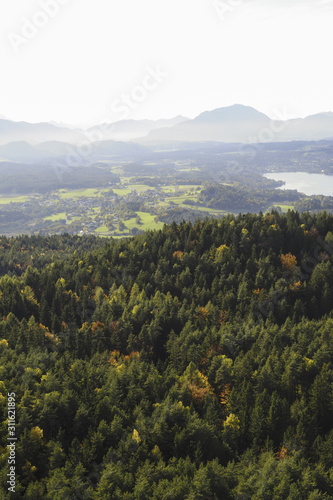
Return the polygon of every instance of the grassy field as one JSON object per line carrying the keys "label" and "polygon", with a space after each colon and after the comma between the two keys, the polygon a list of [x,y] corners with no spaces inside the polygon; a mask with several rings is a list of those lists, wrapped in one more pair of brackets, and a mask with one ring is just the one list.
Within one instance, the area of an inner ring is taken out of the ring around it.
{"label": "grassy field", "polygon": [[[165,186],[161,186],[161,190],[165,193],[172,193],[176,194],[181,192],[183,196],[187,194],[189,194],[193,195],[193,193],[197,194],[201,191],[201,186],[195,185],[169,185]],[[199,187],[200,191],[195,191]]]}
{"label": "grassy field", "polygon": [[128,184],[128,188],[132,190],[137,192],[139,194],[153,188],[150,186],[142,184],[130,184],[129,186]]}
{"label": "grassy field", "polygon": [[204,212],[208,215],[209,214],[223,216],[221,215],[226,215],[228,212],[222,210],[212,209],[212,208],[190,205],[183,204],[184,208],[193,209],[191,210],[196,210]]}
{"label": "grassy field", "polygon": [[120,188],[118,189],[113,189],[113,192],[119,196],[124,196],[130,193],[131,191],[131,189],[127,188]]}
{"label": "grassy field", "polygon": [[[171,197],[167,197],[164,202],[159,202],[158,206],[167,207],[171,205],[190,210],[196,210],[201,212],[205,215],[224,215],[226,212],[219,210],[187,204],[189,200],[197,201],[198,185],[168,185],[161,187],[161,190],[172,195]],[[112,236],[116,233],[115,237],[128,236],[132,235],[132,230],[136,228],[144,231],[163,228],[164,222],[155,222],[156,215],[152,215],[147,212],[138,211],[136,216],[126,220],[122,220],[125,226],[122,232],[117,227],[112,232],[106,225],[102,225],[93,232],[100,236]],[[84,217],[94,219],[101,211],[98,198],[105,192],[110,190],[108,189],[89,188],[91,189],[85,189],[69,190],[63,189],[53,193],[63,200],[73,199],[75,201],[81,198],[91,198],[96,199],[96,206],[85,212]],[[132,180],[132,178],[126,177],[121,180],[127,181],[124,188],[117,188],[113,190],[119,197],[125,196],[133,190],[140,194],[152,188],[144,184],[132,184],[127,182]],[[60,212],[44,218],[45,221],[57,222],[66,219],[66,212]],[[81,219],[81,216],[76,216],[68,219],[69,224]],[[140,217],[140,223],[137,222],[137,217]]]}
{"label": "grassy field", "polygon": [[114,166],[111,168],[111,172],[120,176],[122,176],[124,172],[124,168],[120,165],[121,166]]}
{"label": "grassy field", "polygon": [[165,186],[161,186],[161,190],[165,193],[174,193],[175,191],[175,186],[169,185]]}
{"label": "grassy field", "polygon": [[137,224],[136,219],[136,217],[128,220],[125,223],[126,227],[130,230],[136,227],[139,229],[146,230],[155,229],[159,229],[163,228],[164,223],[160,222],[155,222],[154,220],[156,216],[150,214],[146,212],[142,212],[138,211],[137,214],[141,219],[141,224]]}
{"label": "grassy field", "polygon": [[29,198],[30,197],[24,196],[17,196],[9,197],[0,195],[0,205],[3,205],[11,203],[22,203],[26,202]]}
{"label": "grassy field", "polygon": [[294,206],[292,205],[281,205],[278,204],[274,206],[279,206],[281,208],[282,212],[288,212],[288,210],[293,210],[294,208]]}
{"label": "grassy field", "polygon": [[152,215],[146,212],[137,212],[137,216],[139,216],[141,220],[141,224],[136,223],[136,217],[124,221],[125,227],[123,231],[116,230],[116,232],[121,234],[114,236],[110,230],[104,225],[95,230],[95,233],[101,236],[108,236],[112,235],[114,237],[119,238],[123,236],[128,236],[132,234],[132,229],[137,228],[142,230],[159,229],[163,228],[163,223],[161,222],[155,223],[154,218],[155,220],[155,215]]}
{"label": "grassy field", "polygon": [[104,226],[100,226],[97,230],[96,228],[95,232],[100,235],[100,234],[104,235],[102,234],[107,234],[107,235],[111,234],[108,228],[106,227],[108,226],[102,225]]}
{"label": "grassy field", "polygon": [[66,219],[66,213],[64,212],[56,214],[55,214],[51,216],[45,217],[44,220],[47,221],[56,221],[64,219]]}
{"label": "grassy field", "polygon": [[186,191],[189,192],[193,190],[195,191],[198,187],[199,189],[199,191],[198,192],[202,190],[202,187],[198,185],[179,185],[179,189],[182,191]]}
{"label": "grassy field", "polygon": [[183,204],[183,202],[189,201],[191,200],[195,201],[196,199],[196,197],[195,196],[191,196],[187,195],[185,196],[169,197],[168,199],[169,203],[171,201],[176,204],[178,205]]}
{"label": "grassy field", "polygon": [[[83,229],[89,233],[107,237],[111,236],[116,238],[132,236],[133,229],[145,231],[163,228],[164,222],[155,222],[156,215],[162,211],[167,212],[168,207],[180,210],[202,213],[202,217],[211,216],[225,216],[228,212],[210,207],[198,206],[190,202],[197,202],[202,186],[197,185],[175,184],[160,185],[155,188],[143,183],[135,184],[135,176],[121,176],[121,183],[113,191],[120,199],[114,200],[112,196],[111,186],[101,188],[97,187],[78,189],[60,189],[52,193],[54,199],[52,199],[54,213],[50,215],[47,201],[44,197],[41,207],[44,212],[40,219],[47,223],[45,227],[49,227],[52,221],[52,230],[56,230],[59,225],[59,230],[78,231]],[[151,194],[147,193],[145,200],[137,199],[135,208],[152,211],[153,215],[146,211],[137,211],[132,207],[129,212],[119,201],[124,197],[134,191],[140,195],[151,190],[155,192]],[[34,197],[38,204],[38,196],[0,196],[0,206],[14,202],[23,203]],[[284,213],[294,206],[287,201],[283,204],[276,203]],[[106,224],[108,219],[114,225],[111,231]],[[123,230],[119,230],[119,223],[124,223]],[[66,215],[70,213],[74,213],[73,218]],[[91,199],[88,204],[81,201]],[[116,167],[119,171],[122,167]],[[111,196],[105,196],[107,192]]]}
{"label": "grassy field", "polygon": [[102,196],[102,194],[109,191],[109,189],[87,188],[89,189],[64,190],[66,189],[59,190],[53,193],[54,194],[58,195],[60,199],[77,199],[83,197],[89,198],[98,197]]}

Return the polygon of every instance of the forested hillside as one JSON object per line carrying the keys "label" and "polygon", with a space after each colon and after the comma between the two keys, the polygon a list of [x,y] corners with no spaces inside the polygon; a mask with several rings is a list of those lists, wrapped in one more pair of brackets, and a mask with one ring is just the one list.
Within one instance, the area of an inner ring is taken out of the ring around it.
{"label": "forested hillside", "polygon": [[[289,212],[284,216],[276,212],[264,215],[249,214],[172,225],[125,240],[104,240],[93,237],[71,236],[0,238],[0,326],[1,498],[50,499],[135,499],[146,500],[293,499],[316,500],[333,498],[333,215]],[[8,493],[7,400],[10,393],[16,393],[16,493]]]}

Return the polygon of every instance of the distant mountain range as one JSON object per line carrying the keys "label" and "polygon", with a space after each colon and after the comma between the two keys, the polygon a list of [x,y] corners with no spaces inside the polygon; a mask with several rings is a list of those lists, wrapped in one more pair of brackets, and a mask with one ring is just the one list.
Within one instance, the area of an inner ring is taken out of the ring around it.
{"label": "distant mountain range", "polygon": [[93,142],[109,140],[126,141],[139,137],[144,137],[151,131],[155,129],[171,127],[189,119],[178,115],[177,117],[171,119],[151,120],[125,120],[113,123],[105,123],[92,127],[87,130],[80,129],[53,122],[49,123],[39,123],[15,122],[5,119],[0,119],[0,146],[13,142],[23,141],[33,145],[39,144],[51,141],[59,141],[77,145],[78,144],[85,144]]}
{"label": "distant mountain range", "polygon": [[155,143],[154,142],[186,141],[190,142],[207,141],[252,143],[259,142],[277,142],[295,140],[319,140],[333,137],[333,112],[323,113],[309,116],[303,119],[283,120],[272,120],[266,115],[251,107],[240,105],[226,107],[204,112],[194,119],[185,121],[170,128],[157,129],[150,132],[141,142]]}
{"label": "distant mountain range", "polygon": [[163,119],[154,121],[152,120],[123,120],[110,124],[106,123],[87,129],[88,134],[102,135],[103,135],[103,140],[109,140],[107,139],[126,141],[145,136],[154,130],[162,128],[169,128],[188,120],[188,118],[181,116],[170,119]]}
{"label": "distant mountain range", "polygon": [[34,162],[64,158],[74,154],[83,164],[93,161],[122,158],[126,160],[143,158],[160,145],[177,145],[187,143],[207,142],[240,143],[303,141],[313,141],[333,138],[333,112],[328,112],[309,116],[303,119],[273,121],[266,115],[251,107],[237,104],[232,106],[220,108],[202,113],[193,120],[180,116],[167,120],[125,120],[110,124],[102,124],[85,130],[54,123],[40,123],[16,122],[0,118],[0,160]]}
{"label": "distant mountain range", "polygon": [[24,141],[30,144],[39,144],[48,141],[57,141],[68,142],[74,144],[81,142],[84,138],[83,132],[79,130],[62,127],[49,123],[39,123],[15,122],[4,119],[0,119],[0,146],[11,142]]}

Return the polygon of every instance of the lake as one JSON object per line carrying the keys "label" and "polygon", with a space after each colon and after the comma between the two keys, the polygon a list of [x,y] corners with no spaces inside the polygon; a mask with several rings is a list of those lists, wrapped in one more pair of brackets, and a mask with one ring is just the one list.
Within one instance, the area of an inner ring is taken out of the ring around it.
{"label": "lake", "polygon": [[333,176],[321,174],[311,174],[304,172],[283,172],[279,173],[276,172],[272,173],[265,173],[264,177],[278,181],[281,180],[286,183],[279,189],[287,189],[296,190],[307,195],[320,195],[333,196]]}

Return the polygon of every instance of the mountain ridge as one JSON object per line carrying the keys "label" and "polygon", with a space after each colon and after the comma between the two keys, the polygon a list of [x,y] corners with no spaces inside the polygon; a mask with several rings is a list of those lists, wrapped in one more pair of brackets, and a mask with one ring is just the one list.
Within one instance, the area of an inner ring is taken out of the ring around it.
{"label": "mountain ridge", "polygon": [[273,120],[265,114],[252,107],[239,104],[235,104],[231,106],[221,107],[208,111],[204,111],[194,118],[190,119],[180,115],[170,119],[150,120],[122,120],[112,123],[106,123],[94,126],[87,129],[71,128],[48,122],[32,123],[23,121],[17,122],[0,118],[0,146],[24,141],[32,145],[38,145],[48,142],[59,142],[76,145],[105,141],[128,141],[150,146],[156,143],[177,142],[222,142],[226,143],[275,142],[298,140],[322,140],[333,136],[333,112],[323,112],[297,119],[281,120]]}

